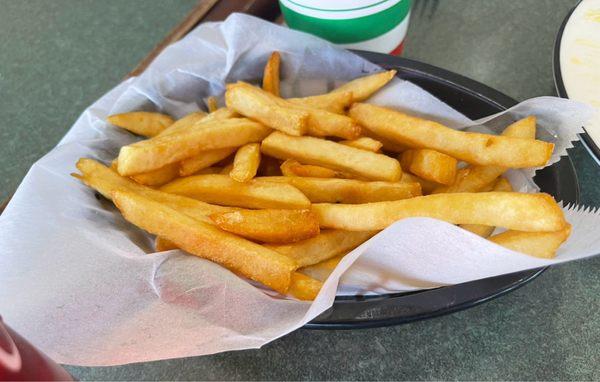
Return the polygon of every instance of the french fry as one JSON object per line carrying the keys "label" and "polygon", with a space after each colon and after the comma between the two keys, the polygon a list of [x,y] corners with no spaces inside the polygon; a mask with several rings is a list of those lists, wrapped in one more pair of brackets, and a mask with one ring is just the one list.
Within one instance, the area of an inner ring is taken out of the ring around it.
{"label": "french fry", "polygon": [[396,181],[402,177],[402,170],[398,161],[385,155],[370,152],[319,138],[309,137],[296,137],[288,136],[279,132],[274,132],[262,141],[261,149],[263,153],[281,159],[295,159],[303,163],[322,166],[376,180]]}
{"label": "french fry", "polygon": [[[490,236],[496,228],[494,226],[482,225],[462,224],[460,227],[482,237],[486,238]],[[490,191],[498,191],[509,192],[513,191],[512,187],[508,180],[504,178],[500,178],[491,188],[490,186]],[[481,190],[485,192],[489,190]]]}
{"label": "french fry", "polygon": [[518,168],[542,166],[546,164],[550,158],[554,147],[552,143],[536,140],[467,132],[452,129],[435,122],[411,116],[389,109],[368,104],[354,104],[348,114],[361,125],[377,134],[402,144],[420,148],[430,148],[472,164],[483,165],[491,165]]}
{"label": "french fry", "polygon": [[198,220],[210,221],[208,215],[215,213],[235,211],[235,209],[227,207],[213,205],[189,198],[162,192],[141,185],[127,178],[121,176],[115,171],[92,159],[82,158],[77,163],[77,167],[82,174],[77,177],[85,184],[97,191],[105,197],[110,200],[114,191],[123,191],[132,192],[154,200]]}
{"label": "french fry", "polygon": [[430,194],[434,190],[440,187],[440,184],[421,178],[415,175],[411,174],[407,172],[404,172],[402,177],[400,181],[402,183],[419,183],[421,187],[422,194],[425,195]]}
{"label": "french fry", "polygon": [[118,158],[116,158],[111,161],[110,168],[116,172],[117,172],[118,168]]}
{"label": "french fry", "polygon": [[388,70],[390,71],[381,72],[355,79],[339,87],[332,91],[333,93],[342,92],[351,92],[353,97],[353,102],[361,102],[368,98],[384,86],[393,79],[396,73],[396,70]]}
{"label": "french fry", "polygon": [[264,90],[276,96],[279,96],[280,80],[280,56],[279,52],[274,51],[270,56],[264,69],[263,80],[262,86]]}
{"label": "french fry", "polygon": [[298,269],[298,273],[301,273],[320,281],[325,282],[326,280],[346,254],[341,254],[330,259],[319,263]]}
{"label": "french fry", "polygon": [[339,142],[339,143],[353,147],[373,152],[379,152],[383,145],[382,143],[374,139],[367,137],[363,137],[353,140],[347,140]]}
{"label": "french fry", "polygon": [[236,181],[225,175],[199,175],[178,179],[160,188],[160,191],[186,196],[206,202],[220,205],[250,208],[285,209],[305,209],[310,207],[310,201],[296,188],[288,184],[279,184],[263,180],[257,179],[242,183]]}
{"label": "french fry", "polygon": [[345,203],[349,204],[364,203],[405,199],[421,195],[421,189],[419,183],[388,182],[376,181],[370,182],[351,179],[319,178],[307,177],[262,177],[257,179],[271,182],[284,183],[290,184],[302,192],[312,203]]}
{"label": "french fry", "polygon": [[401,153],[410,148],[410,147],[395,142],[391,140],[376,134],[368,130],[363,128],[361,133],[365,136],[375,140],[382,144],[382,150],[387,152],[394,153]]}
{"label": "french fry", "polygon": [[137,174],[130,177],[138,183],[143,185],[152,186],[161,186],[169,182],[175,178],[179,175],[179,163],[172,163],[165,166],[155,170],[149,172]]}
{"label": "french fry", "polygon": [[267,126],[291,135],[299,136],[305,134],[308,129],[308,122],[309,114],[305,111],[293,107],[294,105],[258,88],[242,82],[227,85],[225,96],[226,103],[228,108],[250,118],[260,122]]}
{"label": "french fry", "polygon": [[360,204],[313,204],[312,209],[319,217],[321,227],[356,231],[381,230],[399,220],[411,217],[429,217],[455,224],[478,224],[502,227],[513,230],[536,232],[558,231],[564,228],[566,224],[562,210],[550,195],[542,193],[530,194],[507,192],[488,192],[486,193],[470,193],[436,194],[403,200]]}
{"label": "french fry", "polygon": [[206,116],[204,120],[205,121],[217,120],[221,120],[233,118],[240,118],[240,115],[234,111],[225,107],[221,107],[207,115]]}
{"label": "french fry", "polygon": [[312,108],[320,109],[339,114],[344,114],[346,110],[352,103],[352,92],[337,92],[335,93],[327,93],[325,94],[300,98],[292,98],[286,99],[291,103]]}
{"label": "french fry", "polygon": [[207,105],[209,113],[212,113],[218,110],[218,105],[216,97],[213,96],[209,96],[207,100]]}
{"label": "french fry", "polygon": [[356,232],[337,230],[324,230],[317,236],[293,244],[283,245],[267,245],[267,247],[292,259],[297,263],[299,267],[305,267],[325,261],[335,256],[349,252],[373,236],[377,231]]}
{"label": "french fry", "polygon": [[[341,255],[324,262],[308,267],[303,268],[301,272],[294,272],[292,273],[290,286],[287,293],[301,300],[314,300],[322,287],[322,282],[324,282],[328,276],[342,259],[343,255]],[[169,250],[180,249],[174,243],[158,235],[155,241],[155,248],[156,252],[168,251]],[[318,277],[310,276],[315,273]]]}
{"label": "french fry", "polygon": [[207,150],[240,146],[248,143],[261,141],[271,130],[260,124],[244,118],[233,118],[224,120],[214,120],[206,122],[200,121],[184,131],[157,137],[122,147],[119,154],[118,170],[121,175],[133,175],[150,171],[164,166],[168,164],[178,162]]}
{"label": "french fry", "polygon": [[172,134],[179,131],[183,131],[189,128],[207,116],[204,112],[199,111],[195,112],[189,114],[182,118],[176,121],[171,125],[165,129],[159,134],[156,136],[162,136]]}
{"label": "french fry", "polygon": [[168,251],[171,250],[178,249],[177,245],[165,238],[158,235],[155,239],[155,251],[158,252]]}
{"label": "french fry", "polygon": [[361,127],[350,118],[344,115],[335,114],[325,110],[310,108],[298,105],[303,111],[307,111],[309,115],[308,124],[308,134],[319,137],[332,136],[348,139],[354,139],[360,136],[361,132]]}
{"label": "french fry", "polygon": [[268,243],[292,243],[310,238],[319,234],[319,222],[316,216],[309,210],[285,210],[265,209],[263,210],[243,210],[224,213],[220,213],[209,215],[213,222],[220,228],[227,231],[252,240]]}
{"label": "french fry", "polygon": [[315,177],[316,178],[333,178],[338,176],[338,172],[325,167],[310,165],[304,165],[297,161],[292,159],[288,159],[282,163],[280,167],[281,173],[285,176]]}
{"label": "french fry", "polygon": [[201,170],[211,166],[226,158],[233,153],[237,149],[234,147],[232,148],[225,148],[209,150],[200,153],[195,156],[185,159],[179,163],[179,175],[183,177],[194,174]]}
{"label": "french fry", "polygon": [[304,113],[308,116],[306,122],[306,130],[301,131],[292,129],[293,125],[288,124],[284,126],[271,125],[278,109],[273,107],[270,111],[264,108],[264,116],[262,113],[263,109],[259,109],[260,105],[255,105],[255,109],[245,111],[237,110],[242,114],[260,121],[266,125],[291,135],[298,136],[307,133],[311,135],[323,137],[326,136],[334,136],[347,139],[354,139],[360,136],[361,129],[352,119],[344,115],[335,114],[322,109],[314,108],[288,101],[275,96],[258,88],[242,82],[239,82],[234,85],[228,85],[228,94],[231,89],[245,89],[236,91],[241,100],[232,95],[232,102],[239,107],[240,102],[249,98],[253,98],[253,103],[262,100],[263,104],[269,102],[277,105],[284,110],[290,110]]}
{"label": "french fry", "polygon": [[290,285],[292,273],[297,266],[291,259],[276,252],[244,239],[223,231],[214,226],[198,221],[176,211],[162,204],[134,193],[122,191],[116,191],[113,195],[113,201],[126,220],[139,227],[153,234],[163,237],[172,242],[178,247],[193,255],[211,260],[251,279],[260,282],[278,292],[286,293]]}
{"label": "french fry", "polygon": [[260,146],[257,142],[256,143],[248,144],[239,148],[235,156],[232,169],[229,173],[229,176],[233,179],[239,182],[246,182],[252,179],[256,175],[260,162],[261,155],[260,154]]}
{"label": "french fry", "polygon": [[314,300],[318,294],[323,285],[323,283],[308,276],[298,272],[294,272],[291,276],[291,283],[289,289],[287,293],[300,300],[309,301]]}
{"label": "french fry", "polygon": [[291,103],[298,109],[307,112],[309,116],[308,121],[308,134],[319,137],[332,136],[348,139],[355,139],[359,137],[361,133],[361,128],[349,117],[318,108],[311,107],[305,104],[297,103]]}
{"label": "french fry", "polygon": [[448,155],[429,149],[413,149],[402,152],[401,159],[401,163],[403,170],[408,171],[424,179],[432,181],[441,184],[448,185],[453,183],[455,179],[457,170],[457,160]]}
{"label": "french fry", "polygon": [[568,223],[565,228],[561,230],[553,232],[535,232],[507,231],[493,236],[488,240],[514,251],[541,258],[555,258],[557,249],[565,242],[569,236],[571,231],[571,227]]}
{"label": "french fry", "polygon": [[139,112],[132,112],[112,115],[107,118],[107,121],[113,125],[123,128],[138,135],[148,137],[152,137],[157,135],[168,127],[174,123],[174,119],[167,115],[159,113],[138,111]]}
{"label": "french fry", "polygon": [[[440,193],[444,192],[448,193],[463,192],[477,192],[487,185],[488,185],[505,172],[508,168],[501,166],[469,166],[458,171],[454,183],[449,186],[441,186],[435,189],[432,193]],[[529,116],[518,121],[510,125],[503,131],[502,135],[512,137],[534,139],[536,135],[536,118],[533,116]]]}
{"label": "french fry", "polygon": [[518,138],[536,139],[536,128],[537,118],[534,116],[528,116],[517,121],[506,127],[501,135]]}

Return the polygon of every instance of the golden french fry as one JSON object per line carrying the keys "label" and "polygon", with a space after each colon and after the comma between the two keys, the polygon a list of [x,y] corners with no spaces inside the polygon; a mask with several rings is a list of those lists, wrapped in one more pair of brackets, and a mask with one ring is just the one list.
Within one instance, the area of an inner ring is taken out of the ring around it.
{"label": "golden french fry", "polygon": [[536,128],[537,118],[534,116],[528,116],[517,121],[511,124],[504,129],[501,135],[509,137],[517,138],[536,139]]}
{"label": "golden french fry", "polygon": [[264,69],[263,82],[262,86],[264,90],[276,96],[279,96],[280,80],[280,56],[279,52],[274,51],[270,56]]}
{"label": "golden french fry", "polygon": [[[484,225],[462,224],[460,227],[482,237],[487,238],[492,234],[496,227]],[[500,178],[495,184],[491,184],[481,191],[483,192],[494,191],[499,191],[508,192],[513,191],[512,187],[509,181],[504,178]]]}
{"label": "golden french fry", "polygon": [[304,165],[297,161],[292,159],[288,159],[282,163],[280,167],[281,173],[285,176],[315,177],[318,178],[333,178],[338,176],[338,173],[335,171],[324,167],[311,165]]}
{"label": "golden french fry", "polygon": [[157,135],[175,122],[170,116],[164,114],[153,112],[145,112],[139,111],[112,115],[107,118],[108,122],[114,125],[125,129],[138,135],[148,137],[152,137]]}
{"label": "golden french fry", "polygon": [[561,230],[553,232],[535,232],[507,231],[493,236],[488,240],[514,251],[541,258],[555,258],[557,249],[565,242],[569,236],[571,231],[571,225],[567,224],[565,228]]}
{"label": "golden french fry", "polygon": [[207,105],[209,113],[212,113],[217,111],[218,109],[218,105],[216,97],[212,96],[209,96],[207,100]]}
{"label": "golden french fry", "polygon": [[[247,111],[237,110],[242,114],[260,121],[266,125],[291,135],[297,136],[306,133],[317,136],[335,136],[347,139],[354,139],[359,137],[361,130],[359,125],[346,116],[333,113],[320,109],[310,107],[279,98],[258,88],[242,82],[239,82],[234,85],[228,85],[228,90],[225,98],[232,88],[237,92],[232,95],[232,102],[240,107],[244,106],[245,104],[240,105],[241,101],[246,100],[248,104],[248,98],[252,98],[255,103],[261,102],[265,105],[268,103],[278,106],[269,109],[256,104],[252,110],[244,109]],[[275,125],[271,126],[275,121],[278,111],[286,111],[304,112],[307,116],[306,125],[306,130],[298,130],[286,120],[284,125]]]}
{"label": "golden french fry", "polygon": [[82,175],[77,176],[83,183],[97,191],[109,200],[115,191],[123,191],[132,192],[154,200],[198,220],[211,221],[207,216],[213,213],[227,212],[235,210],[234,208],[213,205],[189,198],[162,192],[141,185],[125,177],[120,176],[117,172],[92,159],[82,158],[77,163],[77,168],[81,171]]}
{"label": "golden french fry", "polygon": [[118,158],[116,158],[111,161],[110,168],[116,172],[117,172],[118,168]]}
{"label": "golden french fry", "polygon": [[165,166],[155,170],[149,172],[132,175],[131,178],[137,182],[143,185],[152,186],[161,186],[169,182],[175,178],[179,175],[179,163],[172,163]]}
{"label": "golden french fry", "polygon": [[[303,268],[300,272],[293,272],[289,289],[287,293],[301,300],[314,300],[322,286],[322,282],[324,282],[343,257],[343,254],[315,265]],[[158,235],[155,241],[155,248],[156,252],[168,251],[169,250],[179,249],[174,243]],[[318,275],[316,278],[312,274]]]}
{"label": "golden french fry", "polygon": [[256,87],[242,82],[234,84],[228,84],[225,96],[227,107],[243,115],[260,122],[269,127],[289,134],[298,136],[306,133],[308,129],[308,122],[309,114],[305,111],[295,108],[293,104],[272,95]]}
{"label": "golden french fry", "polygon": [[268,243],[292,243],[310,238],[319,234],[319,222],[315,214],[308,210],[285,210],[265,209],[263,210],[243,210],[224,213],[219,213],[210,215],[211,220],[219,227],[224,230],[252,240]]}
{"label": "golden french fry", "polygon": [[[497,178],[505,172],[508,168],[501,166],[469,166],[458,171],[454,183],[449,186],[441,186],[435,189],[433,193],[475,192],[479,192],[484,187],[492,183]],[[534,139],[536,135],[536,118],[533,116],[529,116],[518,121],[510,125],[503,131],[502,135],[512,137]]]}
{"label": "golden french fry", "polygon": [[339,143],[353,147],[373,152],[379,152],[383,145],[382,143],[374,139],[367,137],[363,137],[353,140],[347,140],[339,142]]}
{"label": "golden french fry", "polygon": [[346,254],[342,254],[319,263],[298,269],[298,273],[301,273],[320,281],[325,282],[326,280]]}
{"label": "golden french fry", "polygon": [[361,133],[361,129],[359,125],[355,123],[352,119],[346,116],[330,112],[326,110],[311,107],[297,103],[293,105],[298,109],[307,112],[309,116],[308,121],[308,129],[307,134],[320,137],[330,136],[334,136],[346,139],[355,139],[359,137]]}
{"label": "golden french fry", "polygon": [[155,251],[158,252],[168,251],[171,250],[178,249],[177,245],[165,238],[158,235],[155,239]]}
{"label": "golden french fry", "polygon": [[432,181],[441,184],[448,185],[453,183],[455,179],[457,170],[457,160],[448,155],[429,149],[413,149],[402,152],[401,163],[403,170],[408,171],[424,179]]}
{"label": "golden french fry", "polygon": [[293,244],[283,245],[267,245],[267,247],[293,259],[299,267],[303,267],[319,263],[341,254],[345,254],[375,235],[376,231],[357,232],[337,230],[324,230],[317,236]]}
{"label": "golden french fry", "polygon": [[189,114],[182,118],[176,121],[171,125],[165,129],[159,134],[156,136],[162,136],[172,134],[176,132],[183,131],[189,128],[207,116],[204,112],[199,111],[195,112]]}
{"label": "golden french fry", "polygon": [[225,175],[199,175],[178,179],[164,186],[160,190],[166,192],[186,196],[203,201],[220,205],[254,208],[291,209],[305,209],[310,207],[310,201],[296,188],[288,184],[280,184],[258,179],[254,179],[244,183],[238,182]]}
{"label": "golden french fry", "polygon": [[256,175],[260,162],[261,157],[260,152],[260,146],[257,142],[256,143],[248,144],[239,148],[234,158],[233,167],[229,173],[229,176],[233,179],[239,182],[246,182],[252,179]]}
{"label": "golden french fry", "polygon": [[279,132],[274,132],[263,140],[261,147],[262,153],[281,159],[295,159],[303,163],[327,167],[336,170],[347,172],[370,179],[390,181],[398,181],[402,175],[402,170],[398,161],[385,155],[370,152],[323,139],[311,137],[296,137],[288,136]]}
{"label": "golden french fry", "polygon": [[400,181],[402,183],[418,183],[421,187],[422,194],[425,195],[429,194],[435,189],[440,187],[440,184],[421,178],[415,175],[411,174],[407,172],[404,172],[402,177]]}
{"label": "golden french fry", "polygon": [[554,147],[552,143],[536,140],[467,132],[452,129],[435,122],[413,117],[397,111],[369,104],[354,104],[349,111],[349,115],[368,130],[399,143],[419,148],[428,148],[433,149],[469,163],[480,165],[491,165],[518,168],[542,166],[546,164],[550,158]]}
{"label": "golden french fry", "polygon": [[183,177],[194,174],[201,170],[209,167],[217,163],[231,155],[236,149],[235,147],[231,148],[225,148],[209,150],[200,153],[195,156],[185,159],[179,163],[179,175]]}
{"label": "golden french fry", "polygon": [[121,175],[132,175],[147,172],[193,156],[207,150],[240,146],[248,143],[261,141],[271,130],[260,124],[244,118],[233,118],[222,120],[213,120],[206,122],[200,121],[184,131],[157,137],[122,147],[119,154],[118,170]]}
{"label": "golden french fry", "polygon": [[336,93],[328,93],[320,95],[298,98],[292,98],[286,99],[291,103],[312,108],[320,109],[339,114],[344,114],[346,109],[352,104],[352,92],[338,92]]}
{"label": "golden french fry", "polygon": [[323,283],[310,277],[305,275],[298,272],[294,272],[291,276],[291,282],[289,288],[288,293],[299,300],[310,301],[314,300],[318,294],[323,285]]}
{"label": "golden french fry", "polygon": [[387,152],[396,153],[401,153],[410,148],[409,147],[395,142],[391,140],[376,134],[368,130],[363,128],[362,133],[364,136],[369,137],[381,143],[382,145],[382,150]]}
{"label": "golden french fry", "polygon": [[478,224],[502,227],[514,230],[533,232],[557,231],[563,229],[566,223],[562,210],[550,195],[542,193],[532,194],[505,192],[489,192],[485,193],[470,193],[436,194],[403,200],[358,204],[314,204],[311,209],[319,215],[321,227],[356,231],[381,230],[399,220],[411,217],[428,217],[446,221],[453,224]]}
{"label": "golden french fry", "polygon": [[219,120],[221,120],[233,118],[240,118],[240,115],[236,112],[232,110],[225,107],[221,107],[223,108],[219,108],[213,112],[212,112],[205,117],[204,121]]}
{"label": "golden french fry", "polygon": [[353,96],[353,102],[358,102],[363,101],[368,98],[388,83],[396,75],[396,70],[388,70],[390,71],[381,72],[355,79],[339,87],[332,91],[333,93],[342,92],[351,92]]}
{"label": "golden french fry", "polygon": [[292,185],[303,193],[312,203],[345,203],[349,204],[364,203],[405,199],[421,195],[421,189],[418,183],[389,182],[375,181],[363,181],[351,179],[327,178],[301,177],[262,177],[257,179],[271,182],[284,183]]}
{"label": "golden french fry", "polygon": [[460,227],[476,235],[480,236],[484,238],[488,238],[494,231],[497,228],[493,226],[474,224],[461,224]]}
{"label": "golden french fry", "polygon": [[163,237],[172,242],[178,247],[193,255],[211,260],[251,279],[259,282],[281,293],[287,293],[291,280],[291,274],[297,266],[291,259],[276,252],[244,239],[223,231],[214,226],[196,220],[162,204],[134,193],[123,191],[116,191],[113,195],[113,201],[126,220],[139,227],[153,234]]}

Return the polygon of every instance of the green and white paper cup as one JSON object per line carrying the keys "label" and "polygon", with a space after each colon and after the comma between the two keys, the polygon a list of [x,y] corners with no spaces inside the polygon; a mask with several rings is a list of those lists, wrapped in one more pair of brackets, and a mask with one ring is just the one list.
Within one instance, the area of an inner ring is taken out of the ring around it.
{"label": "green and white paper cup", "polygon": [[284,16],[286,24],[291,28],[310,33],[328,40],[343,47],[395,54],[401,53],[408,26],[410,13],[410,0],[279,0],[281,10]]}

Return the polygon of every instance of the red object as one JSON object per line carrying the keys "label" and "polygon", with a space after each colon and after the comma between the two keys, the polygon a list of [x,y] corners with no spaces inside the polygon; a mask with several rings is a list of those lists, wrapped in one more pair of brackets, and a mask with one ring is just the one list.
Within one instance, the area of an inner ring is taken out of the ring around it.
{"label": "red object", "polygon": [[33,380],[56,381],[72,381],[73,379],[68,372],[34,347],[22,337],[12,330],[3,324],[0,316],[0,381],[16,381]]}
{"label": "red object", "polygon": [[396,56],[400,56],[402,53],[404,45],[404,40],[403,40],[400,45],[399,45],[392,51],[389,54]]}

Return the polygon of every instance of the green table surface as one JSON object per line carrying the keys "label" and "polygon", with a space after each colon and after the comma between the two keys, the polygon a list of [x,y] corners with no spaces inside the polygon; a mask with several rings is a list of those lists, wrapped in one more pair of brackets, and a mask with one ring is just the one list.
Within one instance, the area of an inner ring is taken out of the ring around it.
{"label": "green table surface", "polygon": [[[394,327],[347,331],[321,331],[299,330],[257,350],[240,351],[207,356],[101,368],[66,367],[77,379],[245,379],[520,379],[585,380],[600,379],[600,258],[553,267],[533,282],[507,295],[468,310],[429,320]],[[0,0],[0,196],[5,197],[14,190],[32,163],[52,148],[86,107],[119,82],[145,55],[195,5],[195,0]],[[563,18],[576,2],[572,0],[516,0],[510,1],[436,0],[415,0],[421,3],[414,9],[407,39],[405,55],[470,77],[520,100],[538,96],[555,94],[552,72],[552,58],[554,38]],[[599,168],[583,148],[577,145],[570,153],[579,177],[583,204],[600,205]]]}

